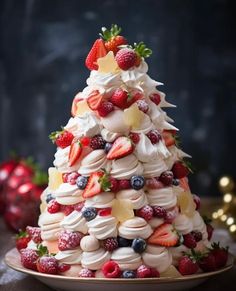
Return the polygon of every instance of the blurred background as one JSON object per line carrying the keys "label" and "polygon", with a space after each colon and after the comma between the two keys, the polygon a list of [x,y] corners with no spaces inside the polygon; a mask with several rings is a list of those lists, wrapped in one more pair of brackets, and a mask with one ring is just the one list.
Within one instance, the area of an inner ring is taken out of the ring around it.
{"label": "blurred background", "polygon": [[23,156],[33,155],[46,170],[52,164],[55,147],[48,139],[49,132],[59,129],[61,125],[65,125],[70,116],[71,103],[75,94],[84,88],[89,72],[84,65],[85,58],[93,42],[97,37],[101,27],[116,23],[123,28],[123,33],[131,43],[142,40],[153,49],[153,54],[148,61],[150,67],[149,72],[151,77],[166,84],[162,89],[167,95],[168,100],[177,105],[177,109],[172,109],[168,111],[179,129],[182,142],[182,148],[193,156],[192,163],[196,171],[190,178],[193,192],[201,196],[220,196],[217,186],[217,181],[222,174],[229,174],[235,176],[235,154],[236,138],[235,121],[236,107],[235,103],[236,85],[236,40],[235,35],[236,19],[234,13],[236,1],[210,0],[140,0],[132,1],[120,0],[116,1],[66,0],[0,0],[0,111],[0,162],[8,157],[9,150],[13,149]]}

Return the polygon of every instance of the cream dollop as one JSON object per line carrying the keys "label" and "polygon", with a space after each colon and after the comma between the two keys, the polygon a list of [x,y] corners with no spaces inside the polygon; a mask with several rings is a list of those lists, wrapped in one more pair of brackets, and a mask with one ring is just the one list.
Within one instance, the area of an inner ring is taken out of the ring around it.
{"label": "cream dollop", "polygon": [[145,134],[141,133],[139,136],[140,138],[139,142],[136,144],[135,148],[135,152],[134,152],[139,161],[144,162],[149,162],[157,158],[157,148],[152,144],[150,140]]}
{"label": "cream dollop", "polygon": [[63,220],[64,216],[65,215],[61,212],[56,213],[52,214],[48,213],[49,212],[45,212],[40,215],[38,223],[41,229],[41,236],[43,240],[49,241],[53,241],[58,239],[58,235],[61,230],[60,222]]}
{"label": "cream dollop", "polygon": [[53,190],[53,195],[55,195],[56,199],[57,202],[63,205],[68,205],[75,204],[84,200],[84,199],[82,196],[83,191],[79,189],[78,189],[77,185],[71,185],[68,183],[62,183],[59,187],[59,188],[54,191]]}
{"label": "cream dollop", "polygon": [[148,189],[147,192],[147,197],[148,201],[151,206],[157,205],[162,207],[166,209],[172,208],[172,207],[176,206],[177,202],[177,198],[175,193],[173,189],[173,187],[163,187],[165,188],[155,189]]}
{"label": "cream dollop", "polygon": [[143,190],[125,189],[127,190],[122,190],[116,193],[116,199],[121,200],[129,200],[133,207],[133,209],[139,209],[143,207],[145,205],[147,205],[147,198],[145,193]]}
{"label": "cream dollop", "polygon": [[113,201],[115,197],[115,194],[112,192],[103,192],[98,195],[96,195],[92,197],[86,199],[85,203],[85,207],[106,208],[111,207],[112,207]]}
{"label": "cream dollop", "polygon": [[155,159],[157,160],[153,160],[147,163],[143,163],[143,174],[145,178],[159,177],[161,174],[163,172],[167,170],[167,166],[165,162],[161,159]]}
{"label": "cream dollop", "polygon": [[81,164],[78,170],[78,171],[81,175],[88,176],[92,174],[94,172],[98,171],[103,168],[106,168],[106,165],[107,161],[105,152],[101,149],[99,149],[91,152],[81,160]]}
{"label": "cream dollop", "polygon": [[181,160],[184,158],[191,158],[191,156],[184,152],[180,149],[175,146],[171,146],[169,149],[171,155],[167,158],[165,159],[165,163],[166,163],[169,170],[172,169],[173,166],[176,161]]}
{"label": "cream dollop", "polygon": [[80,264],[82,255],[82,251],[81,248],[75,248],[77,249],[70,250],[60,251],[56,254],[55,258],[61,263],[70,264]]}
{"label": "cream dollop", "polygon": [[83,237],[80,242],[80,246],[83,251],[88,252],[95,251],[99,249],[100,248],[100,244],[98,239],[92,235],[87,235]]}
{"label": "cream dollop", "polygon": [[84,268],[87,268],[91,270],[97,270],[102,268],[103,264],[109,260],[111,255],[110,254],[109,252],[104,250],[103,248],[99,248],[98,250],[90,252],[83,252],[82,255],[81,263]]}
{"label": "cream dollop", "polygon": [[108,131],[106,128],[103,128],[101,132],[101,135],[104,140],[108,142],[112,142],[116,140],[115,139],[119,137],[120,135],[121,137],[121,134]]}
{"label": "cream dollop", "polygon": [[92,137],[95,135],[99,134],[101,130],[98,118],[96,117],[95,113],[91,112],[86,112],[81,116],[77,116],[73,118],[70,118],[68,123],[65,127],[65,129],[73,133],[74,136],[78,137],[85,136]]}
{"label": "cream dollop", "polygon": [[89,234],[90,234],[96,237],[97,239],[102,240],[103,240],[110,237],[116,237],[117,235],[117,221],[114,217],[110,215],[106,216],[101,216],[97,215],[94,219],[87,222],[88,230]]}
{"label": "cream dollop", "polygon": [[139,253],[134,252],[133,248],[129,247],[122,247],[113,251],[111,256],[111,260],[115,261],[119,266],[121,270],[134,270],[138,268],[142,263],[141,257]]}
{"label": "cream dollop", "polygon": [[62,148],[58,148],[54,156],[55,158],[53,162],[54,166],[61,172],[64,173],[68,172],[77,171],[79,167],[80,163],[80,161],[76,162],[71,168],[69,165],[69,158],[70,146],[67,147],[63,149]]}
{"label": "cream dollop", "polygon": [[127,156],[116,160],[113,160],[112,162],[110,175],[117,179],[129,179],[134,175],[141,175],[143,171],[143,169],[142,165],[138,160],[134,154],[131,154]]}
{"label": "cream dollop", "polygon": [[179,214],[175,219],[173,223],[177,231],[184,235],[193,231],[193,224],[191,219],[184,214]]}
{"label": "cream dollop", "polygon": [[102,73],[95,70],[92,70],[89,77],[87,80],[87,82],[88,86],[93,87],[100,87],[102,88],[111,90],[114,87],[119,87],[121,84],[120,73],[115,74],[113,73]]}
{"label": "cream dollop", "polygon": [[128,239],[132,239],[140,237],[141,238],[146,239],[151,235],[153,231],[151,227],[143,218],[139,217],[134,217],[132,218],[127,220],[121,223],[118,229],[118,232],[120,236]]}
{"label": "cream dollop", "polygon": [[105,128],[110,132],[122,134],[127,134],[129,131],[129,127],[124,121],[124,111],[117,109],[113,111],[106,117],[102,118],[101,117],[101,122],[104,127]]}
{"label": "cream dollop", "polygon": [[149,116],[146,114],[144,114],[143,117],[142,121],[138,129],[132,129],[132,132],[139,133],[139,134],[142,133],[147,134],[150,130],[154,129],[154,125],[151,120]]}
{"label": "cream dollop", "polygon": [[60,226],[65,229],[67,230],[83,232],[81,233],[85,234],[88,232],[88,228],[86,224],[86,221],[81,212],[75,211],[74,211],[69,214],[69,215],[64,217],[64,219],[60,222]]}
{"label": "cream dollop", "polygon": [[168,250],[167,248],[158,246],[148,245],[145,251],[142,255],[142,259],[144,263],[145,264],[151,267],[155,268],[161,273],[168,269],[168,268],[172,263],[172,256]]}

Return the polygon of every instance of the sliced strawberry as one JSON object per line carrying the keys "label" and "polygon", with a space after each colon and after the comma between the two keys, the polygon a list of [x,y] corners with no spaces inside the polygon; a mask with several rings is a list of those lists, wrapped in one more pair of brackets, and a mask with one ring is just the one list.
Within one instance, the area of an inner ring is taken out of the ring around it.
{"label": "sliced strawberry", "polygon": [[131,139],[127,138],[129,137],[121,136],[123,137],[118,137],[113,144],[110,150],[107,155],[107,159],[109,160],[121,158],[128,155],[128,154],[132,153],[134,149]]}
{"label": "sliced strawberry", "polygon": [[100,93],[99,90],[96,90],[92,91],[89,95],[89,96],[87,100],[88,106],[93,110],[97,110],[102,102],[103,98],[103,94]]}
{"label": "sliced strawberry", "polygon": [[180,179],[186,177],[189,173],[190,172],[188,168],[183,162],[179,161],[175,162],[172,168],[172,171],[174,175],[175,178]]}
{"label": "sliced strawberry", "polygon": [[186,177],[179,179],[180,187],[184,189],[186,191],[190,191],[189,183],[188,182],[188,178]]}
{"label": "sliced strawberry", "polygon": [[96,172],[92,174],[89,178],[88,182],[85,189],[82,194],[83,198],[87,198],[92,197],[98,194],[102,191],[102,186],[100,182],[100,180],[103,176],[104,174],[101,170],[100,172]]}
{"label": "sliced strawberry", "polygon": [[78,93],[74,98],[72,104],[71,111],[71,115],[74,117],[76,114],[78,106],[78,103],[84,99],[78,96],[80,95]]}
{"label": "sliced strawberry", "polygon": [[74,165],[78,160],[82,152],[82,145],[80,141],[76,139],[76,140],[73,141],[70,147],[69,158],[69,165],[70,167]]}
{"label": "sliced strawberry", "polygon": [[92,47],[87,56],[85,63],[88,69],[91,70],[98,70],[97,59],[103,57],[107,54],[106,46],[105,48],[104,41],[101,39],[97,39],[94,43]]}
{"label": "sliced strawberry", "polygon": [[162,137],[165,143],[166,147],[169,147],[175,144],[176,143],[175,134],[177,132],[170,130],[164,130],[162,134]]}
{"label": "sliced strawberry", "polygon": [[172,224],[170,224],[164,223],[155,229],[154,233],[149,237],[148,242],[148,243],[162,246],[169,247],[175,246],[178,242],[179,241],[179,237],[177,233]]}

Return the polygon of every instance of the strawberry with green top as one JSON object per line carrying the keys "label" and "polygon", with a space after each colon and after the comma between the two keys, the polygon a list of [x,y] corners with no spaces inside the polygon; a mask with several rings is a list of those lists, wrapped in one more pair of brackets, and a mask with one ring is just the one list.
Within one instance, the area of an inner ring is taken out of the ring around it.
{"label": "strawberry with green top", "polygon": [[100,35],[105,42],[105,46],[108,52],[109,51],[113,51],[114,55],[120,50],[119,46],[125,45],[127,44],[127,40],[122,36],[120,34],[121,30],[122,29],[115,24],[112,24],[110,30],[105,27],[102,27],[102,33],[100,33]]}
{"label": "strawberry with green top", "polygon": [[177,141],[176,131],[174,130],[164,130],[162,133],[162,137],[165,143],[166,147],[169,147],[173,145],[176,145]]}
{"label": "strawberry with green top", "polygon": [[49,255],[47,247],[46,247],[42,245],[38,245],[37,252],[37,253],[39,256],[39,257],[36,262],[37,271],[41,273],[52,274],[57,274],[58,272],[58,263],[56,259],[53,255]]}
{"label": "strawberry with green top", "polygon": [[123,136],[121,136],[116,139],[107,155],[107,159],[110,160],[121,158],[126,156],[132,153],[134,149],[134,148],[133,144],[130,138]]}
{"label": "strawberry with green top", "polygon": [[228,258],[228,247],[220,247],[219,241],[218,243],[213,243],[212,245],[211,254],[213,254],[215,258],[215,264],[217,269],[220,268],[224,267],[226,265]]}
{"label": "strawberry with green top", "polygon": [[70,132],[62,128],[62,130],[61,131],[57,131],[53,132],[49,135],[49,137],[52,141],[54,143],[59,147],[61,148],[65,148],[71,145],[72,142],[74,138],[74,135]]}
{"label": "strawberry with green top", "polygon": [[101,39],[97,39],[94,43],[86,58],[86,59],[85,63],[87,68],[90,70],[98,70],[98,66],[97,61],[99,58],[103,57],[107,54],[107,50],[105,46],[104,41]]}
{"label": "strawberry with green top", "polygon": [[175,162],[172,168],[172,170],[173,174],[176,179],[181,179],[187,176],[191,171],[190,166],[184,161],[178,161],[176,162]]}
{"label": "strawberry with green top", "polygon": [[179,272],[183,275],[190,275],[194,274],[199,270],[199,266],[198,263],[201,257],[201,255],[199,252],[195,252],[193,249],[190,254],[186,254],[182,257],[179,260],[178,264],[178,268]]}
{"label": "strawberry with green top", "polygon": [[18,234],[17,234],[15,238],[16,242],[16,247],[19,252],[22,248],[23,249],[27,248],[28,243],[31,239],[27,232],[25,231],[20,230]]}
{"label": "strawberry with green top", "polygon": [[153,233],[148,239],[148,243],[163,246],[168,247],[172,247],[177,245],[179,241],[179,236],[177,232],[174,228],[172,224],[164,223],[157,227]]}

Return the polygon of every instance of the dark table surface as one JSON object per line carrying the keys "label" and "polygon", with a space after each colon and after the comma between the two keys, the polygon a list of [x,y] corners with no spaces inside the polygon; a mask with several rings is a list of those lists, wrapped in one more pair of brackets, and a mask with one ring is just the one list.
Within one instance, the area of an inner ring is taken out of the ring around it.
{"label": "dark table surface", "polygon": [[[2,218],[0,218],[0,291],[38,291],[42,290],[47,291],[53,290],[34,278],[30,276],[17,272],[7,267],[4,261],[4,256],[7,251],[14,247],[13,233],[10,232],[3,223]],[[236,265],[234,268],[227,272],[211,279],[199,286],[191,290],[203,290],[226,291],[236,290]],[[225,230],[218,230],[216,236],[225,244],[229,244],[232,252],[236,255],[236,243],[233,243]]]}

